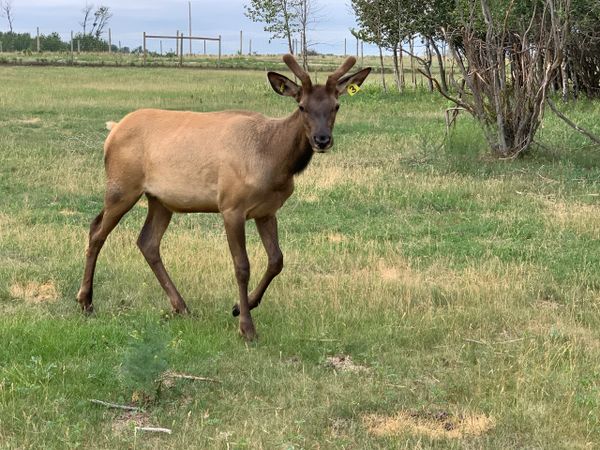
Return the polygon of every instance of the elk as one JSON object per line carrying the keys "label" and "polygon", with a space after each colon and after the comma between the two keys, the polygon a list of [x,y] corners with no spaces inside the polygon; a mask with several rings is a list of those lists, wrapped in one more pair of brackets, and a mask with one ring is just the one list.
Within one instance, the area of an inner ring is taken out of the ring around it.
{"label": "elk", "polygon": [[[103,210],[91,223],[83,278],[77,299],[84,312],[92,313],[93,279],[97,257],[109,233],[145,193],[148,200],[148,215],[136,243],[169,299],[175,313],[189,313],[188,308],[163,265],[160,254],[160,243],[174,213],[218,213],[222,215],[239,291],[239,301],[233,308],[233,316],[239,316],[239,333],[248,340],[254,339],[257,334],[249,311],[259,305],[268,286],[283,268],[283,256],[279,246],[276,213],[294,190],[294,175],[304,171],[314,153],[325,153],[333,144],[332,131],[339,106],[338,99],[352,85],[360,86],[372,69],[366,68],[351,75],[344,76],[356,62],[354,57],[347,58],[337,70],[329,76],[325,85],[313,85],[309,76],[290,54],[282,59],[301,82],[301,86],[281,74],[268,72],[268,80],[277,94],[294,98],[298,104],[296,111],[284,119],[271,118],[249,111],[196,112],[143,109],[132,112],[112,127],[104,146],[106,185]],[[250,267],[246,249],[245,221],[254,219],[268,258],[267,269],[255,289],[248,294]]]}

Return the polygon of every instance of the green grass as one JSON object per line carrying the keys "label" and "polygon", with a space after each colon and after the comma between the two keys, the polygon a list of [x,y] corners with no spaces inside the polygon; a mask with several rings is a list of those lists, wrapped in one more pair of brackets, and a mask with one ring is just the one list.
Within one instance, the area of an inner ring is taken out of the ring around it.
{"label": "green grass", "polygon": [[[294,109],[293,102],[273,94],[260,72],[5,67],[1,68],[0,101],[0,447],[7,448],[503,448],[593,448],[600,440],[600,168],[600,153],[549,114],[538,138],[546,146],[514,162],[491,160],[480,132],[468,116],[461,116],[451,136],[444,142],[444,100],[421,91],[383,96],[375,76],[357,97],[343,97],[332,154],[316,156],[307,171],[298,178],[296,191],[279,213],[280,237],[287,264],[254,314],[260,340],[248,346],[239,338],[230,312],[237,290],[221,221],[218,215],[177,215],[163,240],[164,261],[194,314],[187,318],[168,318],[168,301],[134,243],[146,213],[143,201],[133,209],[109,238],[99,260],[95,288],[96,315],[83,318],[74,300],[79,285],[88,224],[101,208],[103,188],[102,144],[106,134],[103,124],[139,107],[198,110],[249,109],[280,117]],[[158,326],[165,341],[169,370],[219,379],[219,384],[180,380],[162,390],[159,401],[128,422],[128,416],[88,403],[90,398],[129,404],[132,392],[121,368],[134,337]],[[458,437],[416,431],[413,425],[445,411],[457,427],[461,416],[489,419],[487,430]],[[599,134],[600,104],[581,102],[566,109],[575,120]],[[247,225],[254,283],[267,262],[253,224]],[[340,371],[326,365],[327,357],[346,355],[367,370]],[[173,435],[134,433],[135,423],[173,428]],[[388,427],[379,433],[372,425],[374,416]],[[403,429],[399,417],[410,417]]]}

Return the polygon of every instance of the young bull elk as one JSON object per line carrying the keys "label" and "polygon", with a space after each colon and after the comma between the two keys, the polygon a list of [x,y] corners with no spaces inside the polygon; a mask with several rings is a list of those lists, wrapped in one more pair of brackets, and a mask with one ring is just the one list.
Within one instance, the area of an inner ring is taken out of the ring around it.
{"label": "young bull elk", "polygon": [[[239,331],[246,339],[251,340],[256,336],[250,310],[258,306],[269,284],[282,270],[283,258],[278,242],[276,212],[293,192],[293,177],[306,168],[314,152],[325,153],[333,144],[332,131],[339,106],[338,99],[350,85],[361,85],[372,69],[368,68],[341,78],[357,61],[350,56],[327,80],[325,85],[312,85],[310,78],[291,55],[284,55],[283,61],[301,81],[301,87],[280,73],[268,72],[268,79],[273,89],[280,95],[295,98],[299,108],[285,119],[272,119],[255,112],[233,111],[203,113],[142,109],[129,114],[113,127],[105,143],[104,156],[107,179],[103,210],[91,223],[84,275],[77,299],[84,311],[92,312],[93,276],[98,255],[107,237],[125,213],[129,211],[144,193],[148,200],[148,215],[138,239],[137,244],[167,295],[176,313],[188,313],[188,308],[164,267],[159,250],[161,239],[174,213],[206,212],[222,214],[239,290],[239,303],[233,307],[233,316],[239,315]],[[245,221],[254,218],[261,239],[268,255],[268,266],[257,287],[248,295],[248,283],[250,270],[245,241]]]}

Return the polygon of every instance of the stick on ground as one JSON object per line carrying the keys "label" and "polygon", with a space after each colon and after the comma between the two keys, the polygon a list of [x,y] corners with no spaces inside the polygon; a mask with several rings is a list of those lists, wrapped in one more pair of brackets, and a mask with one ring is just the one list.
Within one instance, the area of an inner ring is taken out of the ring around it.
{"label": "stick on ground", "polygon": [[89,401],[95,404],[96,404],[110,408],[127,410],[130,411],[140,411],[140,409],[141,408],[124,405],[117,404],[95,399],[89,399]]}

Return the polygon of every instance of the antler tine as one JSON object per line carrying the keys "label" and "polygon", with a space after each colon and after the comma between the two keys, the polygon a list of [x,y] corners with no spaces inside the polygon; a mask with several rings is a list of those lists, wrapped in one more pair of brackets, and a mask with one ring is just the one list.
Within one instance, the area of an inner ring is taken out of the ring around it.
{"label": "antler tine", "polygon": [[312,81],[311,83],[310,77],[300,66],[294,57],[290,54],[283,55],[283,60],[290,69],[301,81],[303,88],[308,89],[312,86]]}
{"label": "antler tine", "polygon": [[356,63],[356,58],[352,56],[347,57],[341,66],[328,77],[326,85],[329,88],[333,88],[339,79],[351,69]]}

